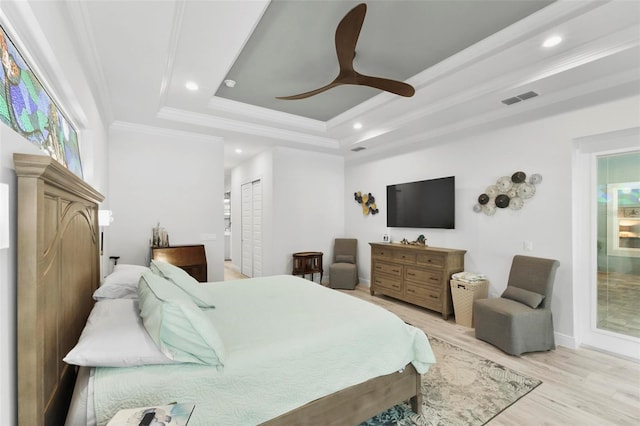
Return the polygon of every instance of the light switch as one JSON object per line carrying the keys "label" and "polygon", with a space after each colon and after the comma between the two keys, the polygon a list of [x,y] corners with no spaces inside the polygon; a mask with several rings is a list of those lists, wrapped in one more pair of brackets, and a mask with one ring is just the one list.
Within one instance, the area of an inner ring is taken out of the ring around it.
{"label": "light switch", "polygon": [[523,245],[524,251],[526,251],[531,252],[533,249],[533,245],[532,241],[524,241]]}

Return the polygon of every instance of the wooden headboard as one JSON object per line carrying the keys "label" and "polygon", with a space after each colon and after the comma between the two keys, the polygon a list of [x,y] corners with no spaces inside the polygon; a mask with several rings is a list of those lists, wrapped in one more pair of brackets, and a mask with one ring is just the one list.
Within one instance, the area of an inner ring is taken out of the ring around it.
{"label": "wooden headboard", "polygon": [[23,425],[63,425],[75,380],[76,370],[61,360],[77,342],[93,304],[92,293],[98,287],[100,278],[99,264],[98,205],[105,197],[50,157],[34,155],[14,154],[15,171],[18,177],[17,332],[18,400],[18,424]]}

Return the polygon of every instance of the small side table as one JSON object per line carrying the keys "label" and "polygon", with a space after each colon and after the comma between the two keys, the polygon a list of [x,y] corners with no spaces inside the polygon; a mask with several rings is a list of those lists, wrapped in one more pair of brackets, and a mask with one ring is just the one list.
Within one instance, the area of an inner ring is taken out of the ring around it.
{"label": "small side table", "polygon": [[320,272],[320,282],[322,282],[323,272],[323,252],[314,252],[310,251],[308,252],[303,252],[293,253],[293,268],[292,275],[301,275],[305,279],[306,274],[311,274],[311,279],[313,282],[313,274]]}

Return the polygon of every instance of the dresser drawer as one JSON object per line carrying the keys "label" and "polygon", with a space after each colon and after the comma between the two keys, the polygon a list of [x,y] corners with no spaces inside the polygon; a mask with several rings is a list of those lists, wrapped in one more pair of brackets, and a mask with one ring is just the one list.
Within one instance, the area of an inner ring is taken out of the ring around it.
{"label": "dresser drawer", "polygon": [[421,299],[432,303],[439,304],[441,300],[441,288],[419,285],[408,282],[406,282],[406,293],[408,297]]}
{"label": "dresser drawer", "polygon": [[417,255],[417,264],[441,269],[445,267],[445,260],[443,256],[436,255],[427,253],[422,253]]}
{"label": "dresser drawer", "polygon": [[416,253],[401,251],[396,251],[393,253],[393,257],[394,261],[397,261],[405,263],[414,264],[416,263]]}
{"label": "dresser drawer", "polygon": [[375,289],[384,289],[392,291],[399,294],[401,293],[401,282],[400,278],[396,279],[395,278],[378,275],[375,275],[373,284]]}
{"label": "dresser drawer", "polygon": [[372,247],[372,257],[377,258],[386,259],[390,260],[393,259],[393,252],[391,249],[379,247]]}
{"label": "dresser drawer", "polygon": [[405,280],[411,281],[419,283],[423,283],[427,285],[440,286],[442,285],[442,274],[439,272],[407,266],[405,269]]}
{"label": "dresser drawer", "polygon": [[377,274],[378,272],[400,277],[402,276],[403,267],[399,265],[377,261],[375,261],[374,266],[374,270]]}

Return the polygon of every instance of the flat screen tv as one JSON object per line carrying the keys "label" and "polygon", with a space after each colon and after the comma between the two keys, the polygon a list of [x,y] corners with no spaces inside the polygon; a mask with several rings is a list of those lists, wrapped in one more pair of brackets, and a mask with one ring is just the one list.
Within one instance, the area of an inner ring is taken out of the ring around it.
{"label": "flat screen tv", "polygon": [[416,228],[434,228],[455,229],[455,176],[391,185],[387,185],[387,227]]}

